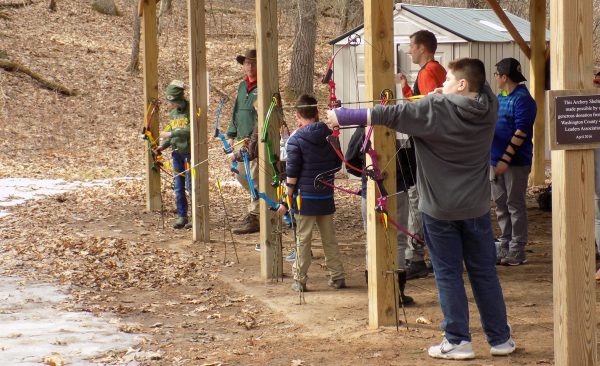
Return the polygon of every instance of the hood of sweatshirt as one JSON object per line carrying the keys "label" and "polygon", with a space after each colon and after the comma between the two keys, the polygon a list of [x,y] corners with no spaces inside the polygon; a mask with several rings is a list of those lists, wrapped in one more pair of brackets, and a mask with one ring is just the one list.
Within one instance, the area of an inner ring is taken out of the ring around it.
{"label": "hood of sweatshirt", "polygon": [[332,133],[328,126],[323,122],[317,121],[318,122],[311,123],[297,130],[296,134],[297,138],[302,140],[317,147],[319,146],[328,145],[328,140],[327,142],[326,137]]}
{"label": "hood of sweatshirt", "polygon": [[474,98],[471,98],[456,94],[447,94],[443,95],[449,102],[455,105],[455,110],[460,119],[467,120],[474,120],[479,119],[486,115],[491,110],[497,110],[497,99],[491,90],[487,82],[481,93]]}

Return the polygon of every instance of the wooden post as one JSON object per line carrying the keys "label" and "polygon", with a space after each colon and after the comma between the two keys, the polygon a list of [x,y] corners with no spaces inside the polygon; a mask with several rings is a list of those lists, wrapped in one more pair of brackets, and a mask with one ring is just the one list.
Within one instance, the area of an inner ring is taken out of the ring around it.
{"label": "wooden post", "polygon": [[546,49],[546,0],[530,0],[531,47],[530,76],[529,84],[531,89],[531,93],[536,102],[537,108],[537,116],[534,124],[533,147],[533,160],[532,169],[530,177],[530,184],[535,185],[542,185],[545,181],[545,164],[546,160],[545,153],[545,81],[546,59],[545,55]]}
{"label": "wooden post", "polygon": [[207,122],[208,104],[208,97],[205,37],[205,13],[204,0],[187,0],[188,16],[189,68],[190,100],[191,146],[191,178],[192,182],[191,207],[193,226],[193,240],[210,241],[209,198]]}
{"label": "wooden post", "polygon": [[[519,46],[522,51],[527,57],[529,59],[531,59],[531,50],[518,31],[496,0],[487,0],[488,3],[503,24],[504,26],[515,41]],[[529,0],[534,1],[536,0]]]}
{"label": "wooden post", "polygon": [[[143,65],[144,93],[144,110],[146,115],[148,112],[148,108],[152,101],[158,99],[158,72],[157,68],[158,60],[158,47],[156,21],[156,0],[143,1],[142,39]],[[146,203],[147,209],[153,211],[161,209],[161,189],[160,170],[152,170],[153,159],[148,150],[147,144],[144,144],[146,165]],[[155,113],[150,123],[150,128],[152,136],[158,138],[159,132],[159,126],[158,113]]]}
{"label": "wooden post", "polygon": [[[274,93],[279,92],[278,75],[278,40],[277,17],[277,0],[256,0],[257,55],[258,99],[258,134],[262,137],[264,120]],[[260,209],[261,276],[263,279],[278,278],[283,274],[283,267],[281,241],[281,232],[275,232],[278,216],[268,208],[265,202],[261,198]],[[259,169],[259,189],[277,202],[275,189],[271,184],[273,180],[273,170],[269,160],[266,143],[262,143],[259,137],[259,165],[265,169]],[[280,123],[280,115],[274,110],[270,117],[268,129],[268,137],[272,151],[279,157],[280,137],[279,131]]]}
{"label": "wooden post", "polygon": [[[374,328],[396,324],[396,305],[398,301],[395,297],[397,284],[393,272],[396,268],[397,241],[395,228],[391,225],[386,229],[380,221],[379,214],[375,212],[376,196],[377,196],[375,183],[370,179],[367,186],[367,231],[368,269],[369,327]],[[365,0],[364,4],[365,34],[365,66],[366,100],[379,100],[382,89],[394,90],[393,5],[393,0]],[[388,164],[389,160],[394,160],[395,147],[395,131],[382,126],[376,126],[373,131],[371,143],[378,155],[379,167],[386,167],[384,184],[388,192],[396,192],[396,174],[394,161]],[[393,196],[388,201],[388,212],[390,217],[396,220],[396,202]],[[367,165],[371,163],[368,157]]]}
{"label": "wooden post", "polygon": [[[594,157],[593,150],[552,150],[552,168],[553,190],[552,194],[553,246],[554,354],[555,365],[568,366],[592,366],[597,364],[596,323],[595,319],[596,299],[594,275],[595,265],[594,230]],[[551,73],[552,89],[558,90],[591,88],[593,72],[592,53],[592,0],[550,0],[551,38]]]}

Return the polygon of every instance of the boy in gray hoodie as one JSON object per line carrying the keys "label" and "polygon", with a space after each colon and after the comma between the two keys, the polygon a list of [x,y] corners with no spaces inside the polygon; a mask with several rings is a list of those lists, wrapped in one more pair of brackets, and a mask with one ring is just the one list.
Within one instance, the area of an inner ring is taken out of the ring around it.
{"label": "boy in gray hoodie", "polygon": [[516,349],[507,320],[505,303],[495,266],[496,253],[490,215],[489,159],[498,106],[497,99],[486,83],[484,64],[480,60],[464,58],[449,63],[445,85],[417,102],[369,109],[338,109],[327,113],[332,125],[382,125],[413,136],[417,160],[417,186],[421,196],[419,209],[423,214],[425,240],[430,252],[439,294],[439,300],[444,317],[442,324],[445,336],[441,344],[430,347],[428,353],[431,357],[450,359],[470,359],[475,357],[469,331],[469,309],[463,279],[463,261],[467,270],[485,334],[491,347],[491,354],[497,356],[508,355]]}

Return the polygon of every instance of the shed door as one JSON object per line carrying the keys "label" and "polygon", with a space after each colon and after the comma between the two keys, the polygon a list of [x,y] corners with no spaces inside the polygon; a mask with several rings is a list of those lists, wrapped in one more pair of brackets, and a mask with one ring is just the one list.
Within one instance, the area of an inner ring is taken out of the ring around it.
{"label": "shed door", "polygon": [[[397,44],[397,73],[403,72],[407,76],[408,84],[412,87],[416,80],[420,67],[419,65],[412,62],[412,58],[409,53],[409,44]],[[453,58],[453,49],[452,44],[439,44],[435,56],[436,61],[446,68],[448,64]],[[400,93],[400,90],[396,91]]]}

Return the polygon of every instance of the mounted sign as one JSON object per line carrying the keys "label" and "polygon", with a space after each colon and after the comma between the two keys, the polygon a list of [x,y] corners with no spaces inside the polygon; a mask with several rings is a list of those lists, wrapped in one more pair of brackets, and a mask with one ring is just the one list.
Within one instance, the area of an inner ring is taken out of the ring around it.
{"label": "mounted sign", "polygon": [[600,148],[600,89],[589,89],[585,90],[555,90],[547,91],[547,106],[546,115],[549,122],[549,141],[551,150],[560,150],[587,149]]}

